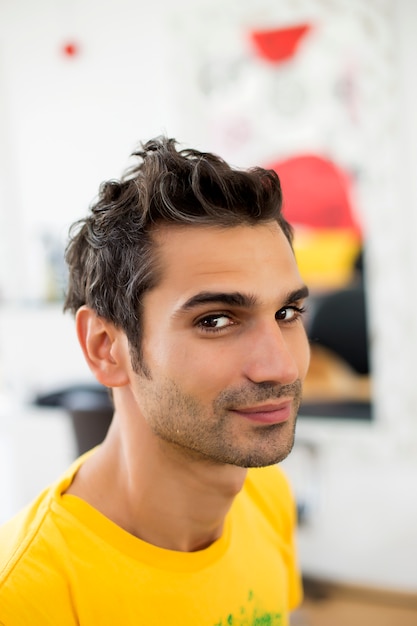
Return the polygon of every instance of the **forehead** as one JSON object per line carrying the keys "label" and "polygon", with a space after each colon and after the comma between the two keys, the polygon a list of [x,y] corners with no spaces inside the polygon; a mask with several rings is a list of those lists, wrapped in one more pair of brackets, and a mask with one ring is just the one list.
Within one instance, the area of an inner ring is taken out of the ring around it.
{"label": "forehead", "polygon": [[276,222],[269,222],[264,224],[252,226],[246,225],[225,228],[201,226],[162,226],[154,233],[160,274],[160,281],[155,289],[169,291],[173,296],[185,299],[202,290],[247,291],[255,294],[263,290],[263,296],[268,292],[286,291],[299,287],[302,283],[292,249],[286,237]]}

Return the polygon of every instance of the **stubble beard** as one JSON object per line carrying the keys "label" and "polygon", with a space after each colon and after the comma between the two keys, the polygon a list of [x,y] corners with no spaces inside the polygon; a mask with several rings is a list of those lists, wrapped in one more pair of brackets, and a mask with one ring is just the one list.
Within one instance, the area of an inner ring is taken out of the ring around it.
{"label": "stubble beard", "polygon": [[[166,380],[155,387],[150,378],[146,377],[150,387],[146,412],[149,425],[156,436],[173,447],[181,456],[193,461],[199,461],[217,465],[228,464],[246,468],[253,467],[262,467],[278,463],[285,459],[292,450],[295,436],[296,418],[301,401],[302,386],[299,380],[289,385],[277,385],[270,383],[251,384],[243,387],[225,390],[218,395],[211,407],[207,408],[195,397],[186,393],[172,380]],[[255,424],[248,428],[248,423],[242,418],[242,429],[239,429],[238,419],[229,412],[235,408],[273,401],[282,397],[293,399],[293,413],[287,422],[272,424]]]}
{"label": "stubble beard", "polygon": [[293,448],[295,437],[296,421],[302,395],[302,381],[298,380],[288,385],[277,385],[265,382],[223,391],[215,401],[214,406],[225,407],[230,411],[238,407],[267,403],[282,398],[293,398],[292,416],[285,422],[266,425],[266,424],[254,425],[252,430],[253,440],[251,448],[243,451],[236,449],[230,458],[229,463],[243,467],[261,467],[275,464],[280,462],[288,456]]}

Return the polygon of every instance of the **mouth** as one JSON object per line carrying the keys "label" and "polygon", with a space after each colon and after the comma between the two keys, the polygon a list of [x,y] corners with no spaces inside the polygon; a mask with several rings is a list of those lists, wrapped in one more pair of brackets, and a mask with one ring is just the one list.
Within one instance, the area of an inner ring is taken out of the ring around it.
{"label": "mouth", "polygon": [[243,418],[254,422],[266,424],[276,424],[285,422],[289,420],[292,414],[293,404],[293,399],[288,400],[277,403],[271,403],[249,407],[245,407],[233,409],[231,412]]}

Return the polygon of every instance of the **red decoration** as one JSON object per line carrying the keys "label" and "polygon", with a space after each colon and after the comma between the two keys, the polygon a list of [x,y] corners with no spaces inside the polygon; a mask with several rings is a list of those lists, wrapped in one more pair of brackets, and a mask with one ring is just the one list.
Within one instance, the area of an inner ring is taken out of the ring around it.
{"label": "red decoration", "polygon": [[72,57],[76,56],[79,52],[79,46],[74,42],[68,42],[63,46],[62,50],[64,55],[68,57]]}
{"label": "red decoration", "polygon": [[351,182],[346,172],[339,167],[333,162],[320,156],[307,154],[308,155],[299,155],[274,163],[269,167],[277,172],[280,178],[283,191],[285,216],[291,224],[308,226],[317,229],[346,229],[360,234],[360,228],[353,214],[350,196]]}
{"label": "red decoration", "polygon": [[312,27],[308,24],[302,24],[294,27],[280,28],[268,30],[252,31],[251,36],[259,55],[266,60],[275,63],[287,60],[295,55],[298,46],[303,36],[309,32]]}

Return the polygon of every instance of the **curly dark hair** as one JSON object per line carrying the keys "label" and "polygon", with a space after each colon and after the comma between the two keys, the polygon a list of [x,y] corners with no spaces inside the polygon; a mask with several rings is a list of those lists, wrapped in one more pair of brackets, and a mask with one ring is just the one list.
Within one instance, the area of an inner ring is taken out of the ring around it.
{"label": "curly dark hair", "polygon": [[140,162],[128,169],[120,180],[112,180],[102,183],[97,200],[91,205],[89,215],[71,226],[69,243],[66,250],[66,259],[69,269],[69,279],[64,309],[75,313],[83,304],[91,307],[98,315],[111,322],[126,333],[134,360],[140,365],[141,325],[141,303],[143,294],[157,285],[159,277],[156,261],[155,246],[152,235],[155,226],[162,223],[194,226],[207,225],[227,228],[244,224],[252,225],[275,220],[292,244],[292,229],[282,215],[282,196],[279,178],[275,172],[258,167],[245,170],[234,169],[218,156],[191,149],[177,151],[175,139],[161,137],[145,142],[132,156],[140,157]]}

